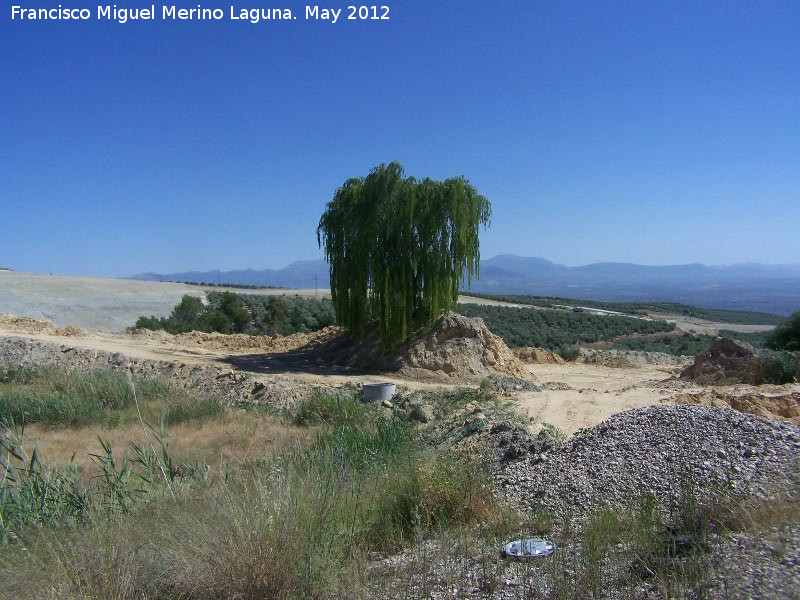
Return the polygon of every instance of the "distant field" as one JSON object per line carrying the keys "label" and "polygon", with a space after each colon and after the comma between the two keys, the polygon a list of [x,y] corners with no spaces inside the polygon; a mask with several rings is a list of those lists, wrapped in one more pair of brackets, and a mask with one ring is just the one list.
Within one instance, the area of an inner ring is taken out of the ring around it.
{"label": "distant field", "polygon": [[582,300],[560,297],[552,297],[517,295],[499,295],[471,293],[469,295],[490,300],[550,308],[557,306],[579,306],[626,313],[633,315],[644,315],[650,313],[661,313],[695,318],[724,323],[759,325],[777,325],[785,321],[785,317],[769,313],[721,309],[703,308],[678,303],[664,302],[617,302]]}

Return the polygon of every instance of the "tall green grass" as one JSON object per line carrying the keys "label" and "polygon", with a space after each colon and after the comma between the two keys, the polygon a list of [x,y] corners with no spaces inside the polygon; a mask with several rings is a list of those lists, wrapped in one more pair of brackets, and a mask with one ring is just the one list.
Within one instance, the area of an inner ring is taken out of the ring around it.
{"label": "tall green grass", "polygon": [[219,399],[172,388],[167,382],[157,379],[136,377],[131,380],[123,373],[107,369],[98,370],[86,373],[76,373],[54,367],[35,369],[16,367],[8,367],[0,371],[0,418],[18,423],[39,423],[50,426],[66,425],[74,428],[97,424],[112,426],[137,419],[134,391],[146,419],[156,422],[163,420],[169,424],[195,420],[206,420],[221,415],[223,406]]}
{"label": "tall green grass", "polygon": [[393,551],[447,529],[491,520],[501,511],[490,490],[489,477],[480,465],[468,457],[434,453],[420,445],[412,425],[402,419],[382,417],[373,407],[358,406],[356,395],[319,393],[296,413],[316,415],[309,421],[317,431],[312,445],[293,448],[271,462],[254,462],[217,483],[177,488],[175,502],[166,494],[139,495],[138,490],[167,486],[153,466],[146,481],[142,475],[145,463],[173,470],[168,456],[153,464],[153,456],[130,463],[115,461],[110,447],[97,461],[102,476],[89,488],[83,526],[45,530],[29,528],[0,555],[0,593],[15,597],[216,598],[328,598],[366,585],[363,565],[371,553]]}

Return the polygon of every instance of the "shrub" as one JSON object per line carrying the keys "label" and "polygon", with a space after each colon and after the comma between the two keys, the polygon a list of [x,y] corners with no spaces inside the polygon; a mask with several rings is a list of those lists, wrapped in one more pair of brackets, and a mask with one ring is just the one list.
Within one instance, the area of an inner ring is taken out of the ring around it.
{"label": "shrub", "polygon": [[331,300],[324,299],[246,294],[236,294],[229,292],[213,292],[208,294],[209,306],[204,306],[199,298],[186,295],[167,318],[140,316],[132,327],[166,331],[175,334],[193,331],[216,332],[225,334],[244,333],[255,335],[288,335],[293,333],[314,331],[336,323]]}
{"label": "shrub", "polygon": [[797,374],[800,373],[800,354],[783,351],[777,351],[773,352],[768,352],[763,359],[764,363],[764,370],[763,377],[764,383],[770,383],[780,385],[794,382]]}
{"label": "shrub", "polygon": [[363,420],[366,414],[366,407],[360,400],[355,392],[329,391],[314,389],[310,397],[300,402],[294,410],[292,418],[295,425],[307,425],[323,423],[331,425],[339,425],[352,422],[358,422]]}
{"label": "shrub", "polygon": [[187,422],[202,422],[211,420],[222,416],[224,409],[222,402],[217,398],[209,396],[202,396],[200,397],[192,397],[167,404],[162,416],[163,420],[166,424],[171,425]]}
{"label": "shrub", "polygon": [[792,314],[788,321],[780,325],[772,332],[767,337],[767,343],[768,347],[778,350],[795,351],[800,351],[800,311]]}

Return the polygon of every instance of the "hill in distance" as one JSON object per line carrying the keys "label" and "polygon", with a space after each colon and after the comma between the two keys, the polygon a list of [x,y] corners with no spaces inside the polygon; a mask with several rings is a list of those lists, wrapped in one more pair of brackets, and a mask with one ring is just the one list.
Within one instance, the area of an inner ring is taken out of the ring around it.
{"label": "hill in distance", "polygon": [[[800,310],[800,264],[770,265],[755,263],[715,266],[697,264],[662,266],[649,266],[626,263],[598,263],[575,267],[560,265],[541,258],[504,254],[481,262],[480,279],[472,282],[471,291],[495,294],[519,294],[563,297],[589,300],[678,302],[702,307],[757,311],[785,315]],[[324,260],[296,261],[282,269],[189,272],[168,274],[143,273],[132,277],[139,280],[267,286],[297,288],[329,287],[328,265]]]}

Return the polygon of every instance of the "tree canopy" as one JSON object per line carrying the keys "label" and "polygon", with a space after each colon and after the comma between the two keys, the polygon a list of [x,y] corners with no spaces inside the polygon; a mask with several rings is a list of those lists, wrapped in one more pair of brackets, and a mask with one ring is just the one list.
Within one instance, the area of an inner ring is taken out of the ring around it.
{"label": "tree canopy", "polygon": [[353,337],[362,337],[371,318],[378,319],[383,349],[391,349],[418,328],[428,326],[440,315],[449,312],[457,301],[459,288],[479,274],[479,226],[488,226],[491,214],[491,204],[462,176],[439,181],[406,177],[400,164],[393,162],[376,167],[365,177],[348,179],[335,193],[320,220],[317,232],[319,246],[324,246],[325,258],[329,262],[332,299],[338,323],[349,329]]}

